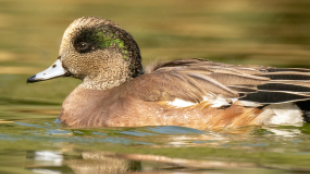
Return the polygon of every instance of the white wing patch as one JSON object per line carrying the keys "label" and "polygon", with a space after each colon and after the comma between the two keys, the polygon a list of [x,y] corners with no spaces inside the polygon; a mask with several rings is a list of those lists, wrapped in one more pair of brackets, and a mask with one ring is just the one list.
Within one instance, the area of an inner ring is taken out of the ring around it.
{"label": "white wing patch", "polygon": [[186,107],[198,104],[196,103],[195,103],[187,101],[181,99],[175,98],[175,100],[168,102],[168,105],[179,107]]}
{"label": "white wing patch", "polygon": [[[212,104],[211,107],[217,107],[226,106],[230,105],[236,101],[237,101],[237,98],[227,98],[220,96],[219,95],[215,97],[216,96],[209,96],[203,97],[203,101],[200,102],[208,101],[207,102]],[[187,101],[177,98],[176,99],[167,103],[169,105],[177,107],[186,107],[195,105],[200,103],[195,103]]]}
{"label": "white wing patch", "polygon": [[236,100],[237,102],[237,98],[229,98],[223,97],[219,95],[213,98],[205,98],[204,96],[204,101],[206,100],[212,104],[211,107],[215,107],[228,106],[235,102]]}
{"label": "white wing patch", "polygon": [[238,101],[237,105],[251,107],[258,107],[263,105],[255,102],[247,101]]}

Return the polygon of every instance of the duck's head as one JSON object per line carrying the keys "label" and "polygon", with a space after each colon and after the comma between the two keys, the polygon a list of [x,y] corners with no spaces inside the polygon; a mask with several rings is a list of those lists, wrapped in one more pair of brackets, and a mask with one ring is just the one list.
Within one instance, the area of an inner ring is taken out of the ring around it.
{"label": "duck's head", "polygon": [[140,52],[137,44],[131,35],[109,20],[95,17],[84,17],[76,20],[68,27],[64,33],[59,52],[59,56],[55,63],[47,69],[27,79],[29,83],[47,80],[54,78],[69,76],[83,80],[83,85],[88,88],[101,90],[105,89],[109,89],[119,85],[130,79],[135,77],[142,73],[142,69]]}

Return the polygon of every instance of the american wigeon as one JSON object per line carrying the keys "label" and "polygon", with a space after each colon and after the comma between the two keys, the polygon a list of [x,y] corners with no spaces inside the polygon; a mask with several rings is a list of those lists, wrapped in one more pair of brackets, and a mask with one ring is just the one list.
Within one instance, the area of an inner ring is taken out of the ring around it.
{"label": "american wigeon", "polygon": [[294,125],[300,125],[304,121],[309,120],[310,102],[310,69],[292,68],[279,68],[256,66],[233,65],[213,62],[201,59],[182,59],[164,63],[156,63],[143,69],[141,63],[141,57],[139,48],[136,42],[130,34],[111,21],[95,17],[84,17],[74,21],[65,31],[60,48],[59,57],[51,67],[31,77],[26,81],[31,83],[59,77],[74,77],[83,81],[64,101],[60,115],[60,120],[71,127],[125,127],[173,125],[212,130],[253,125],[275,125],[279,124]]}

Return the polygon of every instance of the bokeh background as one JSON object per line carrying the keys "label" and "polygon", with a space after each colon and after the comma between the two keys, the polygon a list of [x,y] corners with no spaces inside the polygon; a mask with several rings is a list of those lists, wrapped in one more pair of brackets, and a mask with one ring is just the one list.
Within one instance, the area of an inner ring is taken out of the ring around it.
{"label": "bokeh background", "polygon": [[[194,160],[218,160],[218,173],[240,173],[240,170],[226,171],[234,162],[251,162],[253,168],[242,172],[257,173],[286,173],[309,172],[310,150],[310,127],[308,123],[301,127],[281,127],[270,129],[245,129],[217,133],[176,127],[91,129],[76,130],[61,127],[56,120],[63,100],[81,81],[70,78],[61,78],[33,84],[26,84],[27,78],[47,68],[56,60],[63,33],[67,26],[76,19],[85,16],[96,16],[112,20],[118,24],[133,35],[140,47],[144,66],[158,59],[165,61],[181,58],[196,57],[234,64],[257,64],[266,66],[310,68],[310,0],[304,0],[156,0],[152,1],[140,0],[86,0],[0,0],[0,173],[99,173],[131,171],[163,171],[167,173],[182,172],[195,173],[204,172],[210,162],[200,163]],[[183,160],[164,159],[161,164],[148,162],[139,163],[137,169],[135,161],[156,161],[158,156],[127,157],[116,155],[120,159],[114,163],[110,158],[105,158],[107,153],[110,157],[112,152],[123,154],[150,154],[176,158]],[[243,169],[247,164],[236,164],[235,168]],[[105,168],[118,165],[122,167],[113,170]],[[97,162],[96,158],[102,158],[106,160]],[[105,153],[97,151],[109,151]],[[190,159],[195,161],[185,161]]]}

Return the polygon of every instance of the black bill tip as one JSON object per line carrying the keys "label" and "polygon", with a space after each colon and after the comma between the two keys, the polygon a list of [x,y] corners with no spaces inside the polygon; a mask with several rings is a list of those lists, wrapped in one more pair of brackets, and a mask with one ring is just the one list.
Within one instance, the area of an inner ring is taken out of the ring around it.
{"label": "black bill tip", "polygon": [[30,83],[32,83],[40,81],[41,80],[37,80],[36,77],[36,75],[34,75],[30,77],[27,79],[27,84]]}

